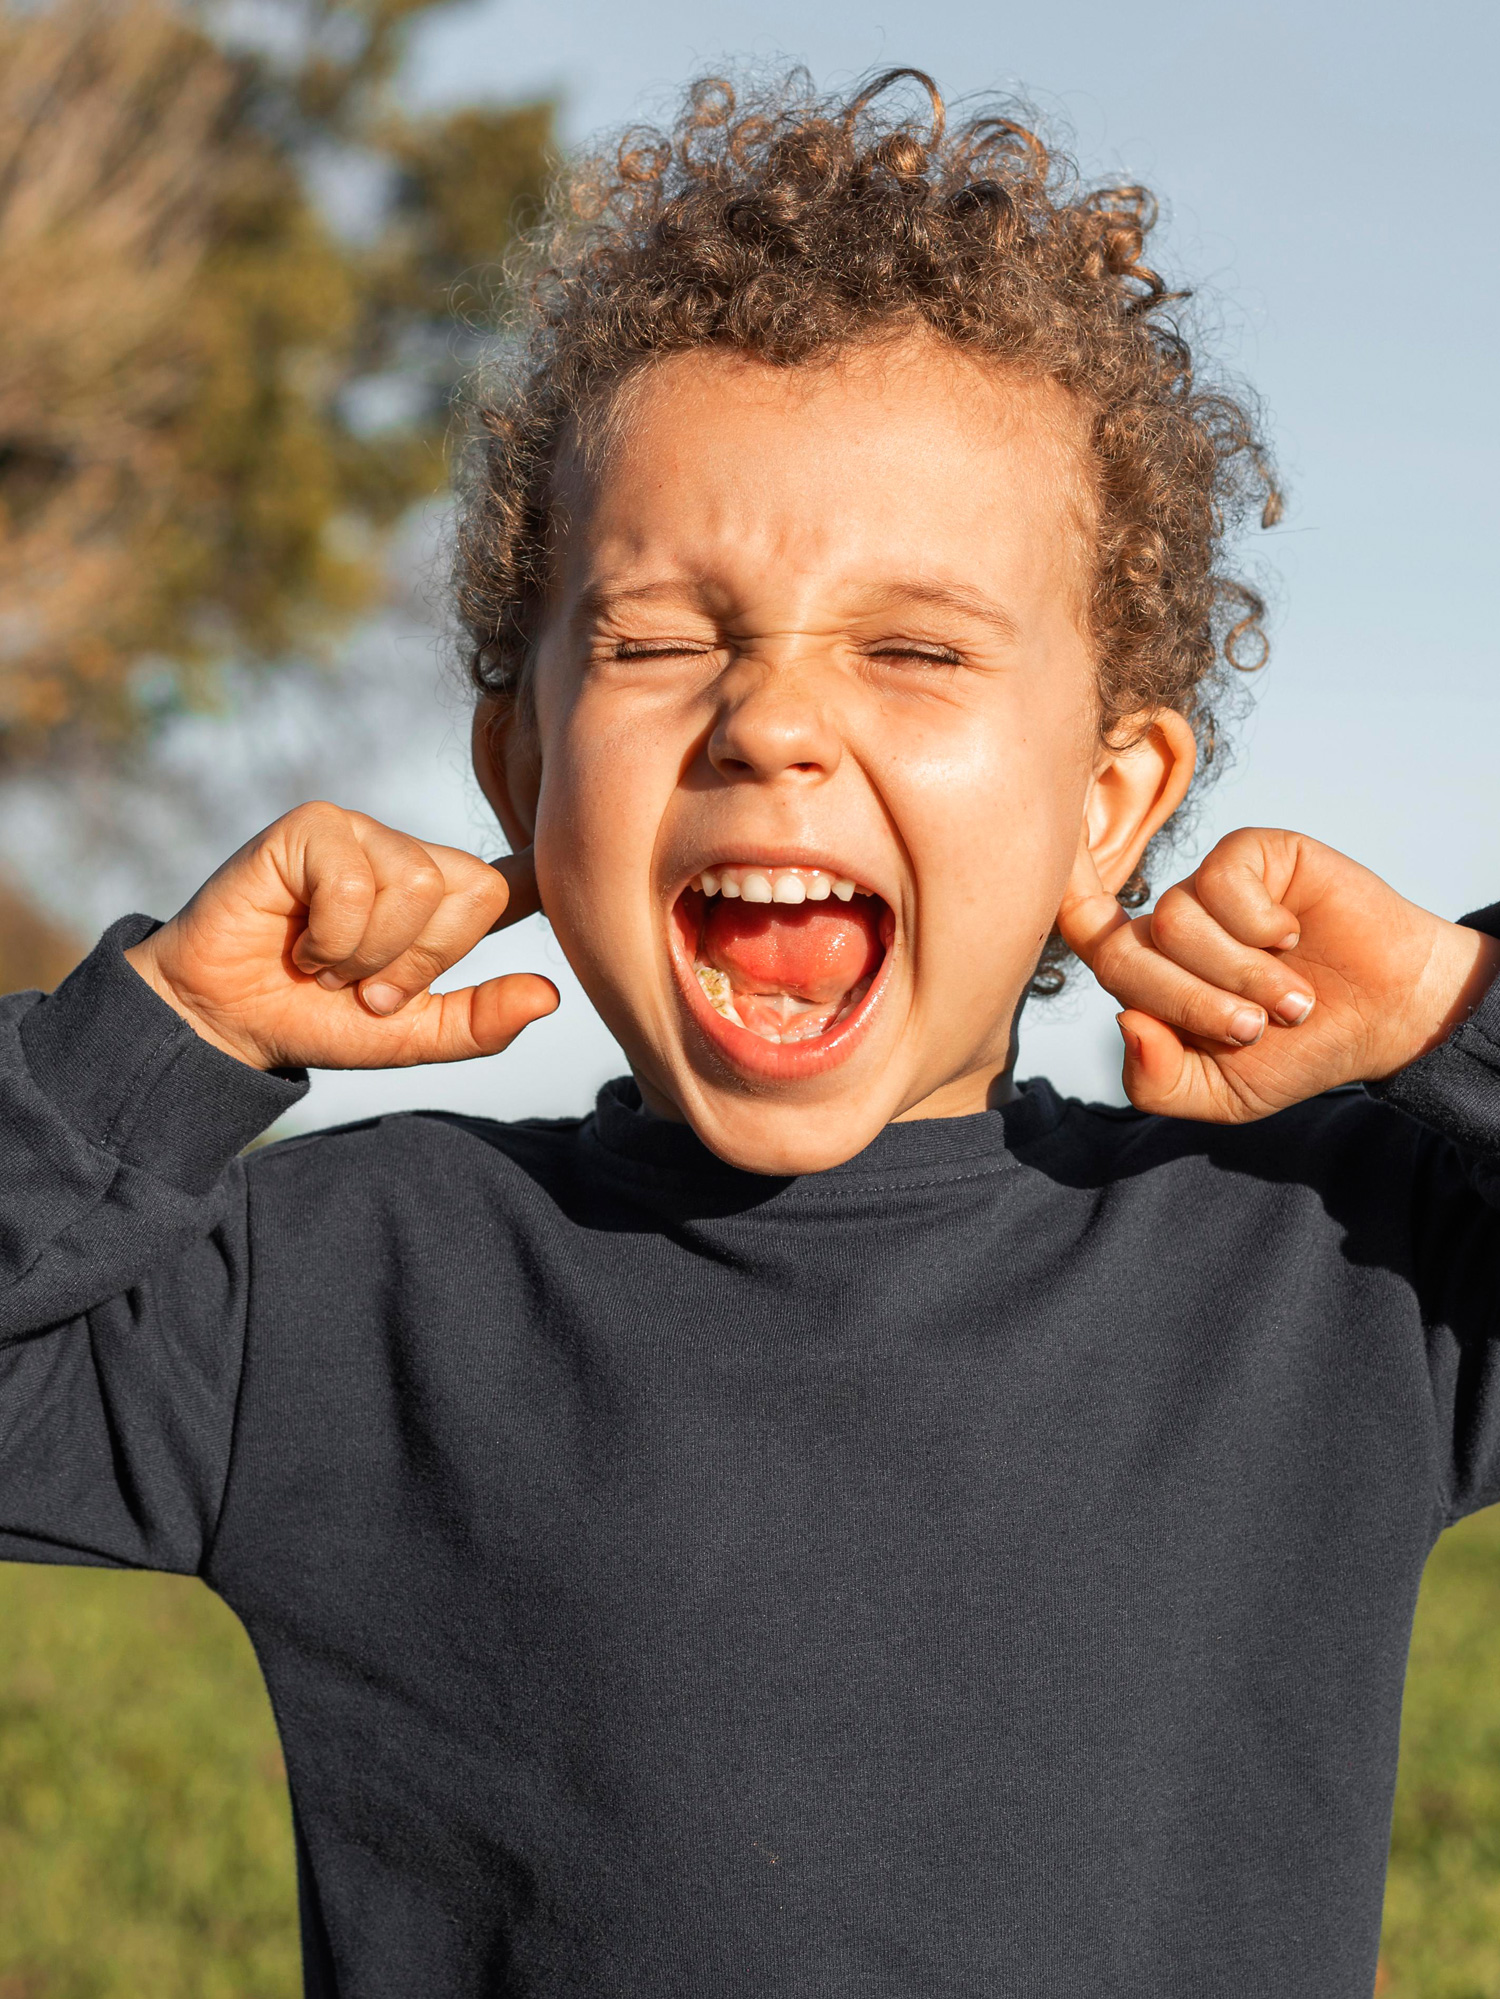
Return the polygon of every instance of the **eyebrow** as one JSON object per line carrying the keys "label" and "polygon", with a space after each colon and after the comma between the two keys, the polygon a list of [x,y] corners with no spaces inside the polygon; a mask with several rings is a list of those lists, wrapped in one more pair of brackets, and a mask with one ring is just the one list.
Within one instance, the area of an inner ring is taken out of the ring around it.
{"label": "eyebrow", "polygon": [[607,616],[612,612],[628,604],[666,597],[682,598],[692,594],[694,586],[685,580],[664,579],[631,587],[614,587],[598,582],[587,585],[579,594],[570,621],[577,627]]}
{"label": "eyebrow", "polygon": [[920,579],[905,579],[887,583],[869,602],[869,608],[896,610],[906,604],[956,613],[990,626],[1006,639],[1016,639],[1018,628],[1013,618],[983,592],[963,584],[942,584]]}
{"label": "eyebrow", "polygon": [[[861,601],[858,614],[864,616],[914,607],[950,612],[989,626],[999,637],[1012,642],[1019,636],[1015,620],[986,594],[968,585],[939,583],[920,578],[892,580]],[[702,587],[685,578],[663,579],[632,586],[614,588],[603,582],[590,583],[580,592],[570,621],[576,630],[631,604],[666,598],[681,602],[698,594]]]}

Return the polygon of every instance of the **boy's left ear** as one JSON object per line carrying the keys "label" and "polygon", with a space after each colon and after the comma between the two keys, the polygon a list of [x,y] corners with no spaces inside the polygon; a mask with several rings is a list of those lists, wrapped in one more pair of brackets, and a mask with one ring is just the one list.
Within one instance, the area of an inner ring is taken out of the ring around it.
{"label": "boy's left ear", "polygon": [[1161,709],[1123,721],[1120,730],[1129,747],[1108,750],[1095,772],[1086,801],[1082,837],[1102,883],[1111,894],[1117,893],[1136,871],[1150,841],[1184,800],[1196,767],[1197,745],[1190,723],[1173,709]]}
{"label": "boy's left ear", "polygon": [[471,752],[474,771],[483,794],[495,812],[513,852],[520,852],[532,843],[540,787],[541,767],[533,725],[517,711],[517,704],[484,698],[476,705],[471,732]]}

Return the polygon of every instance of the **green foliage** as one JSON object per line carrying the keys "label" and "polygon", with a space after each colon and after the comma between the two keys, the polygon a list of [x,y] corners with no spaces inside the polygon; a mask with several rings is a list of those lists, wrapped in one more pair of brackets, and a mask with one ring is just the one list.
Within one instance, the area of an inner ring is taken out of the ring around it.
{"label": "green foliage", "polygon": [[[380,534],[407,505],[442,485],[447,392],[455,374],[449,295],[477,266],[498,267],[548,171],[550,108],[474,109],[418,121],[399,116],[388,88],[408,24],[434,0],[263,0],[287,18],[276,56],[220,45],[216,0],[0,0],[0,551],[0,758],[57,749],[80,731],[125,741],[161,714],[164,683],[190,702],[211,689],[217,664],[316,652],[378,589]],[[312,160],[386,165],[392,196],[375,215],[371,240],[344,240],[328,226],[309,187]],[[411,370],[422,356],[410,416],[374,432],[349,420],[351,383]],[[148,668],[153,702],[138,698],[141,667]]]}
{"label": "green foliage", "polygon": [[[275,1730],[249,1644],[234,1617],[199,1584],[178,1579],[0,1565],[0,1999],[296,1999],[300,1992],[291,1834]],[[1381,1999],[1497,1999],[1500,1981],[1500,1508],[1446,1534],[1427,1569],[1414,1638],[1387,1903]]]}
{"label": "green foliage", "polygon": [[463,110],[438,123],[393,125],[389,132],[390,149],[405,170],[408,193],[407,211],[419,222],[406,264],[409,282],[415,279],[414,304],[436,285],[448,285],[465,274],[482,274],[519,229],[524,229],[540,215],[551,134],[550,106],[524,107],[502,117],[480,110]]}

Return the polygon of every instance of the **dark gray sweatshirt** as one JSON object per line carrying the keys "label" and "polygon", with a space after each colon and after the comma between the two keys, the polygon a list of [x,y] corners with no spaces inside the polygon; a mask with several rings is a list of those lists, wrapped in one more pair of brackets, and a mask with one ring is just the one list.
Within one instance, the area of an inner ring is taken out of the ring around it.
{"label": "dark gray sweatshirt", "polygon": [[0,1004],[0,1556],[197,1572],[239,1612],[258,1650],[281,1728],[295,1806],[310,1994],[356,1999],[1367,1999],[1374,1973],[1408,1631],[1424,1558],[1444,1524],[1500,1495],[1500,987],[1446,1046],[1396,1079],[1401,1110],[1347,1090],[1237,1130],[1079,1106],[1037,1081],[1001,1113],[892,1127],[844,1167],[793,1181],[736,1172],[612,1084],[589,1119],[508,1124],[455,1115],[394,1116],[235,1157],[299,1092],[199,1042],[119,956],[149,926],[129,919],[55,995]]}

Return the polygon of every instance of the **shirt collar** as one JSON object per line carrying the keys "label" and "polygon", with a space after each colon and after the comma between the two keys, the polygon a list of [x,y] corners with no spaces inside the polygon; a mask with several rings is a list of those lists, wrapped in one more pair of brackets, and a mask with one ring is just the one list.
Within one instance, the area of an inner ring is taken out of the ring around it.
{"label": "shirt collar", "polygon": [[[1063,1102],[1044,1078],[1021,1083],[1016,1098],[1000,1108],[962,1117],[925,1119],[887,1125],[858,1155],[816,1178],[963,1167],[995,1158],[1037,1139],[1056,1126],[1063,1113]],[[591,1121],[597,1141],[607,1152],[643,1165],[696,1175],[762,1177],[743,1174],[714,1155],[687,1125],[659,1118],[644,1108],[635,1080],[623,1076],[603,1085]]]}

